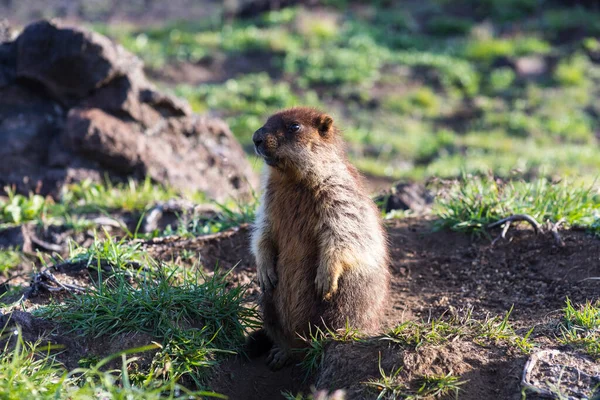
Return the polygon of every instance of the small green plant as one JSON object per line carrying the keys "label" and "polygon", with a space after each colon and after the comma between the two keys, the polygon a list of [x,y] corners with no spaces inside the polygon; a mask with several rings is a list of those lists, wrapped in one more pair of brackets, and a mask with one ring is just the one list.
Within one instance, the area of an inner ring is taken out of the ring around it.
{"label": "small green plant", "polygon": [[490,82],[489,80],[490,87],[493,92],[499,92],[510,88],[513,83],[515,79],[515,74],[512,69],[507,67],[495,69],[490,74]]}
{"label": "small green plant", "polygon": [[256,197],[254,200],[246,203],[238,202],[227,204],[216,203],[221,212],[214,217],[207,219],[201,216],[194,218],[190,221],[186,221],[185,218],[181,218],[175,230],[169,226],[164,230],[163,235],[196,236],[216,233],[224,231],[241,225],[250,223],[254,221],[257,202]]}
{"label": "small green plant", "polygon": [[560,341],[563,343],[583,348],[586,352],[595,357],[600,357],[600,301],[593,302],[589,301],[580,305],[573,305],[570,299],[567,298],[564,310],[564,320],[560,326],[561,336]]}
{"label": "small green plant", "polygon": [[509,57],[522,56],[534,54],[545,54],[550,52],[551,48],[550,44],[534,37],[518,37],[513,39],[497,39],[493,38],[476,40],[469,43],[465,49],[465,56],[476,61],[486,62],[490,62],[499,57]]}
{"label": "small green plant", "polygon": [[390,374],[386,374],[381,365],[381,352],[379,355],[379,362],[378,366],[379,368],[380,378],[376,380],[374,379],[368,381],[364,383],[366,386],[371,388],[378,392],[377,400],[382,399],[396,399],[403,398],[406,394],[408,388],[405,384],[397,382],[397,379],[403,368],[401,367],[392,370]]}
{"label": "small green plant", "polygon": [[463,385],[466,381],[460,381],[459,377],[453,375],[450,371],[447,375],[428,375],[421,378],[421,385],[413,398],[415,399],[442,396],[453,394],[458,400],[458,394],[461,385]]}
{"label": "small green plant", "polygon": [[454,321],[449,322],[445,321],[441,319],[433,319],[422,323],[411,321],[407,321],[400,324],[393,328],[387,333],[386,338],[391,341],[402,345],[406,345],[417,349],[425,344],[440,344],[448,341],[455,337],[459,337],[465,334],[463,327],[459,324],[455,324]]}
{"label": "small green plant", "polygon": [[141,251],[141,243],[130,243],[127,238],[117,239],[112,237],[106,230],[104,233],[105,237],[101,238],[98,234],[95,235],[94,240],[90,246],[86,248],[78,245],[74,242],[69,242],[69,261],[73,263],[80,262],[85,262],[88,267],[95,267],[101,264],[109,265],[115,268],[126,269],[130,269],[132,265],[136,265],[141,266],[141,262],[146,260],[146,254]]}
{"label": "small green plant", "polygon": [[11,187],[5,187],[4,190],[8,197],[7,201],[0,198],[0,226],[10,224],[19,224],[25,221],[30,221],[41,217],[47,207],[47,203],[45,198],[39,195],[30,193],[29,196],[25,196],[18,194]]}
{"label": "small green plant", "polygon": [[12,269],[16,268],[18,266],[24,261],[23,254],[17,250],[13,250],[9,249],[10,250],[0,250],[0,274],[4,275],[8,273]]}
{"label": "small green plant", "polygon": [[569,59],[563,60],[558,64],[554,73],[554,78],[559,85],[566,86],[583,86],[587,81],[586,73],[589,62],[586,56],[580,54],[574,56]]}
{"label": "small green plant", "polygon": [[379,393],[377,399],[384,399],[395,400],[397,399],[414,400],[443,397],[453,393],[457,399],[460,388],[465,382],[450,372],[445,375],[426,375],[416,379],[415,384],[413,389],[407,385],[401,382],[399,377],[404,368],[401,367],[393,369],[388,375],[381,366],[381,353],[379,356],[379,368],[380,378],[376,380],[371,380],[363,383],[368,387]]}
{"label": "small green plant", "polygon": [[302,350],[304,357],[301,365],[308,375],[316,371],[321,365],[323,360],[325,347],[332,342],[339,342],[360,341],[361,339],[360,332],[346,324],[346,326],[342,329],[335,331],[328,328],[322,329],[318,327],[311,326],[308,337],[302,339],[308,344],[307,348]]}

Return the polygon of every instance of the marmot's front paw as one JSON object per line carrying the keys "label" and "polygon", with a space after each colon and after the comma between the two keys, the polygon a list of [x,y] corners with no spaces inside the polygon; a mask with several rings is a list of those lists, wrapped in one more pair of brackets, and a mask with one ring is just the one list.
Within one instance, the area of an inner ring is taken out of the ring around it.
{"label": "marmot's front paw", "polygon": [[277,274],[274,265],[267,266],[263,265],[257,267],[257,273],[259,285],[263,292],[268,292],[272,290],[276,287],[278,280]]}
{"label": "marmot's front paw", "polygon": [[331,274],[327,268],[317,268],[317,274],[315,280],[317,295],[325,300],[330,300],[335,293],[337,293],[339,276]]}

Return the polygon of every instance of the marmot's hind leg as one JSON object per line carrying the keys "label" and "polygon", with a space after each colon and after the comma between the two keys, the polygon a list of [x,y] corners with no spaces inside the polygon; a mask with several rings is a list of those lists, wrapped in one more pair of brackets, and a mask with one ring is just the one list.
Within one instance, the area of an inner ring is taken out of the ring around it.
{"label": "marmot's hind leg", "polygon": [[272,342],[272,347],[267,358],[266,362],[270,369],[275,370],[282,368],[290,362],[292,358],[292,354],[286,338],[281,328],[281,322],[277,313],[272,297],[269,295],[263,294],[261,301],[261,306],[263,314],[263,325],[266,333]]}

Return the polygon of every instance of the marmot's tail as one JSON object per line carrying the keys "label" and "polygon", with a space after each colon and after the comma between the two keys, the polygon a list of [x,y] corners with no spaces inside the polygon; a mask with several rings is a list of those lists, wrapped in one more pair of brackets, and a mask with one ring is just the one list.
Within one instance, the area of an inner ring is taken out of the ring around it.
{"label": "marmot's tail", "polygon": [[243,350],[244,354],[251,358],[256,358],[267,352],[271,349],[273,345],[273,341],[269,337],[264,329],[259,329],[248,336],[245,344]]}

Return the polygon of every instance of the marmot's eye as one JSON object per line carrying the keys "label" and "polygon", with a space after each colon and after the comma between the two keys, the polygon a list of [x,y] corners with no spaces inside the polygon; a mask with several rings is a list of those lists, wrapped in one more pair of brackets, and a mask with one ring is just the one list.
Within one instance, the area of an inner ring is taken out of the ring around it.
{"label": "marmot's eye", "polygon": [[299,131],[300,129],[300,125],[296,123],[289,125],[288,131],[293,133]]}

